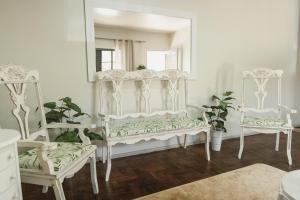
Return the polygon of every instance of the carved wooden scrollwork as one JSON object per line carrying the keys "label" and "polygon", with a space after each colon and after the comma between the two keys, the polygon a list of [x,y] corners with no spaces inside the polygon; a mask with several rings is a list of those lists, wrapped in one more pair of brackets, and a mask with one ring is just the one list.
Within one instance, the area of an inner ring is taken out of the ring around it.
{"label": "carved wooden scrollwork", "polygon": [[[11,98],[15,106],[15,107],[12,111],[18,122],[19,123],[22,136],[22,138],[27,138],[29,137],[29,133],[28,120],[30,109],[25,103],[26,95],[25,97],[26,85],[27,87],[26,82],[35,81],[39,80],[39,75],[37,71],[30,71],[26,70],[23,66],[13,65],[6,65],[4,66],[0,66],[0,83],[3,82],[7,87],[9,89]],[[22,119],[21,114],[21,110],[23,110],[25,114],[24,119]]]}

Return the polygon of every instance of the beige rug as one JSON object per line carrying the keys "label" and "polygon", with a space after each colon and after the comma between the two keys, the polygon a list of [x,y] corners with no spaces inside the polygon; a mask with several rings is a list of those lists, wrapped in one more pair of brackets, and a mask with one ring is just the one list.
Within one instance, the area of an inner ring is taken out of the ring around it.
{"label": "beige rug", "polygon": [[197,181],[163,191],[139,198],[139,200],[188,200],[259,200],[276,200],[278,196],[281,179],[286,172],[264,164],[256,164],[218,175],[205,179]]}

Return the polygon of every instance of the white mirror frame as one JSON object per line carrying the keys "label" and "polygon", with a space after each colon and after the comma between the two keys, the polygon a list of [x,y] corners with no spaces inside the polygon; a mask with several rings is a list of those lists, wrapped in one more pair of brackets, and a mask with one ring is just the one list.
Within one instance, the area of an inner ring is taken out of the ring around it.
{"label": "white mirror frame", "polygon": [[92,82],[95,81],[96,68],[95,63],[95,34],[94,27],[93,8],[103,8],[114,9],[124,11],[128,11],[153,14],[162,15],[173,17],[184,18],[191,19],[191,47],[190,74],[190,78],[192,78],[195,71],[196,45],[196,17],[194,14],[180,11],[178,10],[162,9],[162,8],[143,5],[139,5],[130,3],[118,2],[113,2],[105,0],[85,0],[85,17],[86,39],[86,52],[88,81]]}

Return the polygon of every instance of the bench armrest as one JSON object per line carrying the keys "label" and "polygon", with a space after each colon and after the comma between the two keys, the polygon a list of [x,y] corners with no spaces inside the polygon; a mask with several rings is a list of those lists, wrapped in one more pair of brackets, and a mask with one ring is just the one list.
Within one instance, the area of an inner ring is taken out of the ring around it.
{"label": "bench armrest", "polygon": [[211,110],[210,108],[206,108],[193,105],[188,105],[185,107],[190,108],[196,110],[199,112],[200,112],[201,116],[205,122],[207,124],[208,124],[208,120],[206,115],[206,111],[207,112]]}
{"label": "bench armrest", "polygon": [[287,107],[289,106],[283,105],[278,105],[279,109],[288,113],[293,114],[297,113],[297,110]]}
{"label": "bench armrest", "polygon": [[54,174],[54,167],[52,162],[48,157],[48,151],[53,150],[58,147],[56,143],[46,142],[34,141],[26,140],[22,140],[17,142],[18,147],[30,147],[37,148],[37,156],[38,158],[43,171],[50,174]]}
{"label": "bench armrest", "polygon": [[292,127],[292,122],[290,114],[294,114],[297,113],[297,110],[289,108],[288,106],[284,105],[278,105],[280,111],[284,111],[286,114],[286,120],[288,124],[288,125]]}
{"label": "bench armrest", "polygon": [[193,105],[187,105],[187,108],[191,108],[197,110],[201,112],[206,112],[211,110],[208,108],[201,107]]}

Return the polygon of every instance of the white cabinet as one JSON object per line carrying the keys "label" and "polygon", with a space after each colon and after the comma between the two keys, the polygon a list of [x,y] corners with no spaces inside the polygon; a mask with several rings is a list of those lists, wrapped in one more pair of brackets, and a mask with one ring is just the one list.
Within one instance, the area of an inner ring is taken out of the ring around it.
{"label": "white cabinet", "polygon": [[17,142],[20,138],[20,134],[16,131],[12,130],[0,129],[0,200],[22,200],[22,194],[20,177],[19,166],[17,147]]}

